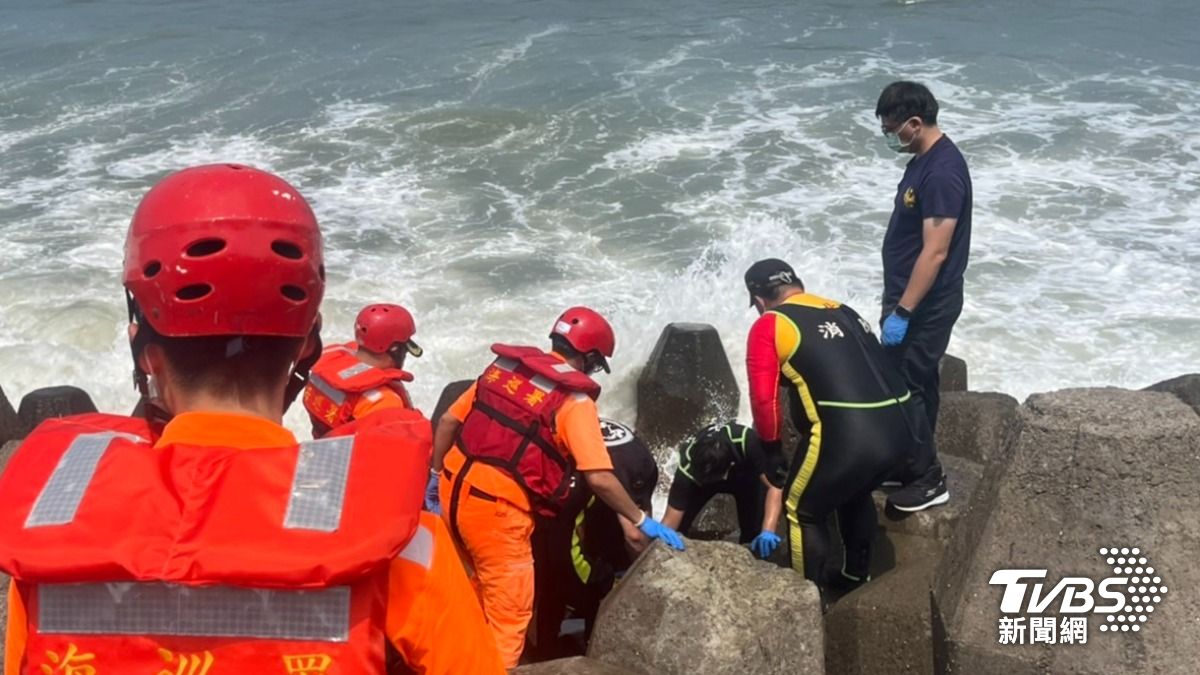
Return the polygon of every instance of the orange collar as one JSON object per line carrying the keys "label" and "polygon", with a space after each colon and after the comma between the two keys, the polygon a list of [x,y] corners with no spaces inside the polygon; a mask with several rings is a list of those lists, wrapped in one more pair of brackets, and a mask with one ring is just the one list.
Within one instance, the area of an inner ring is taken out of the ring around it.
{"label": "orange collar", "polygon": [[267,419],[250,414],[222,412],[187,412],[174,417],[165,427],[154,447],[159,448],[174,444],[181,444],[201,446],[217,446],[243,449],[296,446],[297,440],[289,430]]}

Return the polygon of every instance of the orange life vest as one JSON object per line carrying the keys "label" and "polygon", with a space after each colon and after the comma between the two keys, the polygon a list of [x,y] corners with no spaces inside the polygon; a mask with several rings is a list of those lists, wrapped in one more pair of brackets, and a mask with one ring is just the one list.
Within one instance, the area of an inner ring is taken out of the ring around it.
{"label": "orange life vest", "polygon": [[550,516],[558,513],[568,493],[575,464],[566,450],[558,447],[554,437],[556,412],[572,395],[598,397],[601,387],[582,372],[537,348],[494,344],[491,349],[498,357],[477,381],[474,402],[460,429],[457,445],[468,460],[459,475],[466,476],[471,462],[484,463],[504,471],[525,490],[535,511]]}
{"label": "orange life vest", "polygon": [[[17,450],[0,480],[0,569],[12,575],[27,612],[28,642],[20,673],[219,675],[237,673],[360,675],[384,673],[388,563],[416,536],[430,443],[428,423],[415,411],[396,410],[321,440],[285,447],[245,450],[177,444],[155,449],[144,420],[96,414],[44,422]],[[397,443],[415,447],[413,452],[395,452]]]}
{"label": "orange life vest", "polygon": [[324,350],[320,359],[312,369],[304,394],[303,402],[312,419],[323,427],[334,428],[350,422],[356,405],[361,397],[381,388],[388,388],[399,394],[406,408],[412,408],[411,400],[403,383],[413,380],[413,376],[404,370],[393,368],[376,368],[360,361],[355,354],[357,349],[356,343],[351,342],[343,345],[333,345]]}

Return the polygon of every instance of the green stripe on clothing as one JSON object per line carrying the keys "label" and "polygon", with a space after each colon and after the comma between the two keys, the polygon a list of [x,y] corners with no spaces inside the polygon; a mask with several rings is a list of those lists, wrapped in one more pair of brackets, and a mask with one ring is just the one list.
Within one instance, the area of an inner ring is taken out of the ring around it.
{"label": "green stripe on clothing", "polygon": [[888,407],[901,404],[911,399],[911,392],[907,392],[903,397],[890,399],[882,401],[867,403],[842,402],[838,401],[817,401],[817,406],[826,407],[856,409],[875,409]]}

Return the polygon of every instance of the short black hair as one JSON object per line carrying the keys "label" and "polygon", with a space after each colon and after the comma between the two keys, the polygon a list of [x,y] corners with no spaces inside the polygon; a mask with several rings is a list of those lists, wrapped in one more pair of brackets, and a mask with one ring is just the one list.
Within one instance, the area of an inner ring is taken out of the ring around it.
{"label": "short black hair", "polygon": [[890,84],[880,94],[875,110],[875,116],[885,122],[896,123],[918,116],[925,125],[936,125],[939,107],[937,102],[930,90],[922,84],[909,81],[898,81]]}
{"label": "short black hair", "polygon": [[688,472],[694,483],[702,486],[710,485],[725,479],[735,460],[732,444],[724,432],[725,428],[714,425],[701,430],[685,450],[686,458],[689,463]]}
{"label": "short black hair", "polygon": [[171,373],[179,382],[180,386],[189,391],[258,393],[286,381],[296,360],[305,338],[265,336],[211,336],[176,338],[156,336],[153,341],[162,347]]}

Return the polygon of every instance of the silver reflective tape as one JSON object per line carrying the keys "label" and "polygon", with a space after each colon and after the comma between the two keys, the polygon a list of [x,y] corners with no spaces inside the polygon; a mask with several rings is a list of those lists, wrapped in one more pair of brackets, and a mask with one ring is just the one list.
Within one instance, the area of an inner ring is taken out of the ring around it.
{"label": "silver reflective tape", "polygon": [[235,588],[225,586],[189,587],[160,583],[119,583],[55,584],[38,586],[38,631],[49,634],[134,635],[165,635],[187,637],[225,637],[345,642],[349,638],[351,590],[347,587],[300,591]]}
{"label": "silver reflective tape", "polygon": [[556,372],[563,373],[567,373],[575,370],[574,367],[567,363],[560,363],[553,366],[553,368]]}
{"label": "silver reflective tape", "polygon": [[306,442],[300,444],[290,497],[284,523],[284,528],[332,532],[337,530],[341,518],[354,439],[353,435]]}
{"label": "silver reflective tape", "polygon": [[339,372],[338,375],[340,379],[345,380],[352,378],[370,369],[372,367],[365,363],[360,363],[345,369]]}
{"label": "silver reflective tape", "polygon": [[345,394],[331,385],[321,377],[315,373],[310,373],[310,382],[313,386],[337,405],[343,404],[345,400]]}
{"label": "silver reflective tape", "polygon": [[431,568],[434,550],[434,542],[433,533],[424,526],[419,526],[412,538],[400,554],[400,558],[421,565],[427,570]]}
{"label": "silver reflective tape", "polygon": [[120,437],[136,441],[142,440],[135,436],[113,432],[99,432],[80,435],[74,439],[64,454],[37,498],[25,522],[25,528],[66,524],[73,521],[84,494],[92,480],[100,460],[113,440]]}
{"label": "silver reflective tape", "polygon": [[552,392],[556,386],[554,382],[540,375],[535,375],[530,381],[533,385],[547,393]]}
{"label": "silver reflective tape", "polygon": [[498,358],[493,364],[503,370],[511,372],[517,368],[518,362],[514,360],[506,358]]}

